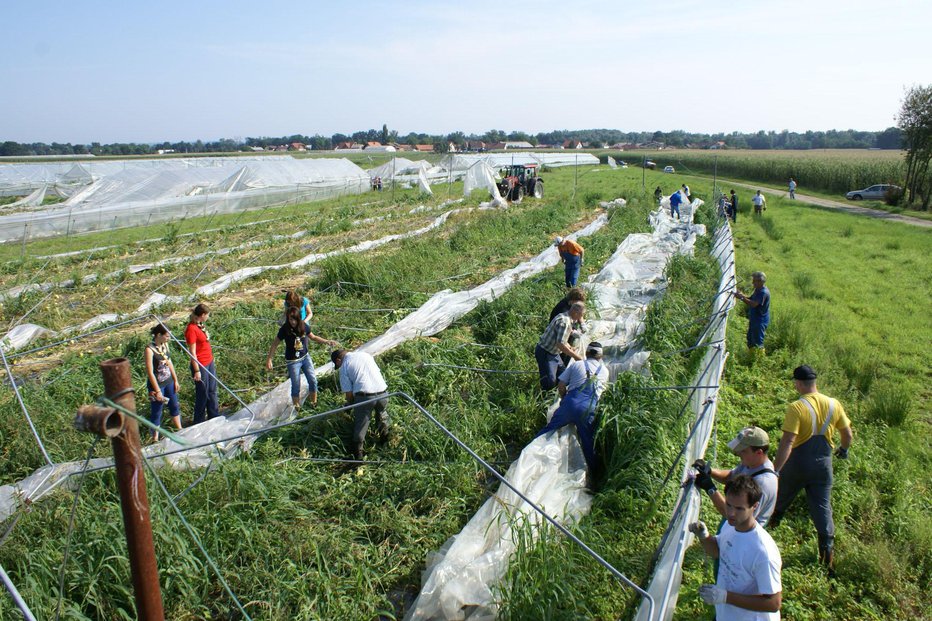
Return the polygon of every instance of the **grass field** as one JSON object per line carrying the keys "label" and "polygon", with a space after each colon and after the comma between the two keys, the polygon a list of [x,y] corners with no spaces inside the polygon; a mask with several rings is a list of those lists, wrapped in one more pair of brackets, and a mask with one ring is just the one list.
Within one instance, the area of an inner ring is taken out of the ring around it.
{"label": "grass field", "polygon": [[[767,356],[753,359],[743,351],[745,320],[736,312],[729,321],[729,351],[715,452],[722,467],[734,464],[723,443],[751,421],[769,430],[774,441],[792,388],[786,378],[793,367],[805,361],[820,371],[820,389],[842,400],[856,429],[852,457],[836,466],[835,500],[839,578],[830,584],[815,563],[815,535],[800,504],[774,533],[784,557],[784,619],[904,619],[920,617],[932,603],[926,587],[932,577],[929,480],[930,369],[922,343],[931,342],[929,232],[866,219],[773,199],[765,219],[740,213],[736,230],[736,261],[743,288],[753,270],[765,270],[774,300]],[[312,458],[345,456],[349,417],[268,434],[248,455],[222,464],[178,503],[253,619],[395,619],[418,588],[426,557],[460,528],[487,496],[492,481],[411,409],[398,402],[393,411],[401,436],[373,455],[393,462],[352,474]],[[630,232],[643,231],[654,199],[641,197],[641,170],[583,169],[574,193],[574,170],[559,169],[547,174],[547,197],[499,212],[463,216],[424,236],[366,254],[328,259],[314,273],[286,272],[240,284],[209,302],[220,377],[248,401],[283,380],[281,372],[266,373],[262,364],[278,315],[282,285],[316,290],[314,331],[352,347],[379,333],[407,311],[357,312],[372,308],[410,309],[441,288],[464,289],[536,253],[553,237],[593,218],[598,200],[626,196],[630,207],[615,212],[607,228],[585,241],[588,270],[595,270]],[[504,466],[538,430],[547,399],[537,389],[531,352],[551,306],[562,295],[562,274],[555,269],[478,308],[435,338],[413,340],[379,359],[390,386],[410,393],[485,458]],[[605,398],[599,445],[610,467],[590,513],[576,533],[641,585],[675,498],[676,486],[657,487],[685,434],[686,421],[677,417],[683,396],[669,391],[638,391],[635,387],[687,382],[698,359],[695,353],[657,357],[651,379],[625,376]],[[629,618],[638,599],[566,541],[548,533],[539,543],[526,542],[501,587],[502,619]],[[55,459],[81,459],[92,441],[69,430],[74,410],[100,393],[98,361],[120,353],[131,358],[142,404],[141,352],[146,340],[142,326],[65,346],[15,363],[14,373]],[[133,619],[134,613],[113,474],[88,475],[78,505],[65,582],[66,619]],[[74,493],[62,489],[24,513],[0,550],[0,561],[40,619],[54,617],[58,579]],[[167,619],[238,618],[233,605],[150,477],[149,485]],[[690,319],[701,314],[718,276],[701,240],[695,258],[679,257],[669,266],[670,289],[650,310],[644,342],[658,352],[692,344],[701,326]],[[415,198],[382,194],[246,214],[203,240],[214,248],[258,238],[261,226],[236,228],[248,219],[276,219],[264,235],[293,230],[314,212],[340,230],[359,217],[390,215],[403,224]],[[0,482],[9,483],[42,462],[11,390],[0,391]],[[697,548],[688,553],[677,619],[712,618],[695,593],[708,571]],[[26,257],[104,244],[99,236],[27,244]],[[184,244],[183,232],[216,226],[192,220],[177,228],[130,232],[127,242],[153,237]],[[493,376],[419,365],[425,361],[532,372],[526,375]],[[705,180],[648,171],[645,186],[689,184],[704,198]],[[100,255],[100,271],[150,249],[127,245]],[[179,494],[202,472],[161,472],[169,492]],[[341,403],[332,379],[322,386],[321,408]],[[316,244],[345,231],[323,228],[309,235]],[[169,324],[180,330],[185,309],[170,309]],[[84,270],[84,257],[62,268],[60,275]],[[21,261],[22,248],[6,246],[7,261]],[[0,598],[0,618],[12,615],[9,598]],[[254,258],[248,254],[223,267],[231,270]],[[183,384],[182,408],[189,412],[190,390]],[[13,322],[27,307],[3,315]],[[231,397],[221,395],[225,409],[236,406]],[[326,352],[311,352],[319,364]]]}

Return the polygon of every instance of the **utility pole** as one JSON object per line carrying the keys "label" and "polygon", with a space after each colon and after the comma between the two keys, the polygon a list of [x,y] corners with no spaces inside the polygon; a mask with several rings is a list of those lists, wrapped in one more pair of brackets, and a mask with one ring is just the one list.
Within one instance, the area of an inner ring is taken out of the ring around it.
{"label": "utility pole", "polygon": [[[138,619],[142,621],[165,621],[155,554],[137,420],[122,414],[118,409],[87,405],[79,408],[74,424],[77,430],[90,432],[111,440],[127,544]],[[100,363],[105,392],[109,399],[131,412],[135,412],[135,402],[129,362],[126,358],[115,358]]]}

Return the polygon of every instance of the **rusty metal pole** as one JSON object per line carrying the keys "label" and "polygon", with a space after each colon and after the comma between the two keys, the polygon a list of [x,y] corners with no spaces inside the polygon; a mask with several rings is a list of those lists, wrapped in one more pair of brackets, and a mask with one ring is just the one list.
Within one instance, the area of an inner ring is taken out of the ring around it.
{"label": "rusty metal pole", "polygon": [[[111,439],[127,543],[138,618],[142,621],[164,621],[164,613],[160,590],[159,578],[155,555],[138,425],[135,419],[125,417],[122,431]],[[135,412],[135,403],[129,361],[123,357],[100,362],[105,392],[108,398],[131,412]]]}

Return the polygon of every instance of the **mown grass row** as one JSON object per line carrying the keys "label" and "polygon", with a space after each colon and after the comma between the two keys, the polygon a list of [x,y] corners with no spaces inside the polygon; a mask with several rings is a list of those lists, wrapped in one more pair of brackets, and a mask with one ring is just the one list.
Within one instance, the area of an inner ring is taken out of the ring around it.
{"label": "mown grass row", "polygon": [[[460,528],[487,494],[488,479],[412,409],[399,402],[392,407],[400,438],[374,454],[383,459],[404,461],[346,475],[341,469],[304,460],[307,456],[343,457],[349,429],[349,416],[265,437],[250,455],[227,463],[181,500],[182,509],[224,569],[225,576],[255,619],[373,618],[379,614],[396,615],[416,592],[426,556]],[[562,275],[559,267],[480,308],[455,327],[434,338],[413,341],[383,356],[380,362],[391,387],[411,393],[488,460],[507,461],[539,428],[545,400],[537,387],[531,350],[552,304],[562,295]],[[478,268],[496,271],[519,255],[534,254],[559,225],[590,216],[589,204],[568,202],[561,206],[540,206],[546,216],[522,235],[520,230],[536,212],[499,214],[502,243],[479,221],[469,223],[480,228],[451,248],[447,238],[433,242],[448,249],[429,252],[412,239],[395,253],[378,254],[362,267],[373,287],[343,289],[340,304],[369,304],[375,290],[380,303],[408,303],[403,286],[462,271],[473,255]],[[67,607],[72,618],[132,618],[132,609],[112,481],[106,476],[89,478],[80,505],[68,580]],[[62,491],[27,513],[0,552],[0,559],[41,617],[53,610],[62,541],[71,495]],[[153,491],[157,545],[169,618],[226,618],[232,606],[158,495]],[[617,213],[604,231],[586,241],[593,266],[603,262],[629,231],[645,229],[648,202]],[[213,322],[230,327],[214,335],[215,342],[236,342],[234,326],[248,326],[257,307],[243,303],[216,312]],[[468,366],[515,368],[530,372],[525,376],[484,376],[456,370],[419,366],[429,359]],[[173,494],[181,491],[201,473],[166,472],[162,475]],[[340,395],[329,379],[321,396],[322,408],[340,404]],[[279,312],[277,299],[257,303],[272,318]],[[613,185],[600,179],[590,190],[590,201]],[[514,254],[489,257],[481,253],[489,245]],[[342,261],[323,274],[342,278],[346,264]],[[226,368],[227,377],[241,379],[241,364]],[[323,309],[315,315],[315,329],[326,320]],[[255,346],[257,332],[241,336]],[[95,376],[92,362],[86,362],[86,375]],[[83,451],[89,439],[76,444]]]}
{"label": "mown grass row", "polygon": [[[772,296],[772,322],[766,338],[767,356],[748,356],[743,344],[747,323],[741,312],[731,316],[728,336],[730,356],[719,412],[718,467],[734,467],[736,460],[723,444],[741,428],[752,423],[768,430],[775,450],[786,405],[796,396],[790,378],[793,367],[807,362],[819,372],[819,390],[842,400],[856,436],[848,461],[835,460],[833,502],[836,531],[837,580],[830,581],[818,566],[816,535],[801,497],[780,527],[771,531],[783,555],[784,619],[921,619],[932,604],[927,586],[932,580],[932,529],[929,525],[930,491],[928,471],[932,450],[928,442],[932,371],[924,343],[932,341],[929,288],[932,276],[926,259],[930,246],[929,232],[907,226],[803,207],[785,200],[772,200],[766,218],[739,218],[736,234],[736,257],[740,286],[749,288],[751,271],[765,270]],[[687,557],[684,589],[680,599],[680,618],[712,618],[695,591],[707,579],[700,550],[692,550]],[[716,519],[704,504],[706,521]]]}

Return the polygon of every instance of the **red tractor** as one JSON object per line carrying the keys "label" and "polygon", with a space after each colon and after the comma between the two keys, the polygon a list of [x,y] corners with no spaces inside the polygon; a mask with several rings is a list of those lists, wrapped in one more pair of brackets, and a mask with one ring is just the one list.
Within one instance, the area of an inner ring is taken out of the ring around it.
{"label": "red tractor", "polygon": [[497,184],[502,197],[513,202],[520,202],[527,194],[539,199],[543,197],[544,183],[539,176],[539,168],[537,164],[513,164],[501,169],[502,180]]}

